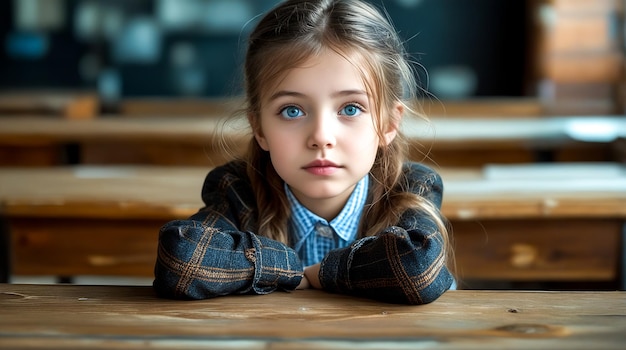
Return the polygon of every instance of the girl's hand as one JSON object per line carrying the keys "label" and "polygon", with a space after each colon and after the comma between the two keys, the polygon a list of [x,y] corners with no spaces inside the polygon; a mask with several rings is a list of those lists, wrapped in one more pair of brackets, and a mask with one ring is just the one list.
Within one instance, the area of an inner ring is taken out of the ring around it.
{"label": "girl's hand", "polygon": [[314,265],[309,266],[304,269],[304,276],[303,280],[307,279],[310,288],[321,289],[321,284],[319,278],[320,265],[319,263]]}
{"label": "girl's hand", "polygon": [[306,275],[303,275],[303,276],[300,283],[296,288],[297,289],[307,289],[311,287],[310,283],[307,278]]}

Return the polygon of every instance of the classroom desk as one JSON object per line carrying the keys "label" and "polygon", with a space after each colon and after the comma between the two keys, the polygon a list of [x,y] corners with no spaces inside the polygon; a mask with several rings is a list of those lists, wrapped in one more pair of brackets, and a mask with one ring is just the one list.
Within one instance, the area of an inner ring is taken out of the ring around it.
{"label": "classroom desk", "polygon": [[554,163],[550,164],[486,166],[478,173],[465,174],[461,171],[443,172],[445,192],[442,210],[451,222],[456,248],[458,275],[466,279],[526,281],[618,281],[617,288],[625,289],[626,252],[626,166],[616,164],[605,164]]}
{"label": "classroom desk", "polygon": [[[607,163],[581,164],[543,164],[507,166],[488,166],[481,169],[440,169],[445,185],[443,213],[450,220],[454,237],[458,275],[463,279],[474,280],[553,281],[611,281],[624,288],[624,221],[626,217],[626,165]],[[8,221],[11,234],[5,234],[5,248],[13,253],[3,269],[17,275],[106,275],[151,276],[156,254],[156,239],[158,230],[166,221],[188,217],[201,207],[200,191],[207,167],[117,166],[76,166],[45,168],[0,168],[0,209]]]}
{"label": "classroom desk", "polygon": [[38,117],[0,117],[0,162],[10,165],[61,165],[71,163],[104,164],[116,163],[121,164],[193,165],[212,166],[223,163],[226,159],[221,144],[213,144],[218,138],[215,133],[222,130],[237,152],[241,152],[242,135],[247,135],[246,127],[235,122],[222,129],[220,116],[214,115],[205,117],[150,117],[140,118],[105,116],[87,120],[69,120]]}
{"label": "classroom desk", "polygon": [[[36,117],[2,118],[0,125],[0,160],[4,159],[6,164],[18,165],[23,164],[56,165],[68,162],[64,153],[67,145],[79,146],[75,162],[85,164],[149,164],[214,166],[226,160],[222,147],[216,144],[216,131],[224,131],[225,139],[230,140],[235,153],[243,151],[249,137],[247,126],[240,119],[224,127],[219,114],[203,117],[138,117],[103,116],[89,120],[67,120]],[[412,142],[412,159],[419,161],[433,162],[442,166],[477,166],[487,163],[515,163],[541,161],[613,161],[612,141],[626,134],[626,118],[593,116],[595,117],[555,117],[513,118],[504,119],[467,117],[433,118],[430,124],[414,118],[405,118],[402,129]],[[425,158],[427,152],[432,159]]]}
{"label": "classroom desk", "polygon": [[12,270],[14,274],[71,276],[80,274],[139,276],[151,276],[156,256],[156,240],[159,228],[167,221],[187,217],[196,212],[201,205],[200,190],[208,168],[196,167],[106,167],[79,166],[75,167],[31,168],[0,168],[0,212],[8,218],[11,230]]}
{"label": "classroom desk", "polygon": [[50,90],[30,90],[22,91],[17,90],[13,91],[0,91],[0,117],[8,115],[24,115],[36,113],[44,114],[48,118],[85,119],[93,118],[97,116],[99,112],[99,99],[96,91],[72,91]]}
{"label": "classroom desk", "polygon": [[120,286],[16,285],[0,284],[0,349],[200,349],[499,349],[622,349],[626,341],[626,292],[448,291],[433,303],[419,306],[396,305],[313,290],[298,290],[290,293],[276,292],[266,295],[231,296],[199,301],[181,301],[157,299],[149,286]]}

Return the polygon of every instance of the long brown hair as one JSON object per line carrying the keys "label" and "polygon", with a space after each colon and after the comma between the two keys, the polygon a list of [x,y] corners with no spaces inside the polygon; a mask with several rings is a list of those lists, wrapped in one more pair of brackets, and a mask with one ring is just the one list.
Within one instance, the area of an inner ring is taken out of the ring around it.
{"label": "long brown hair", "polygon": [[[244,69],[246,100],[246,112],[253,131],[262,132],[259,121],[261,104],[265,96],[280,80],[288,69],[296,67],[308,58],[326,49],[334,50],[352,63],[361,73],[374,106],[373,115],[379,138],[383,140],[383,133],[393,125],[399,126],[400,122],[392,110],[401,102],[405,110],[414,115],[419,115],[416,106],[410,106],[407,101],[415,101],[417,86],[414,73],[402,42],[388,19],[375,7],[363,1],[355,0],[289,0],[280,4],[262,18],[250,36]],[[371,172],[370,201],[360,223],[360,237],[373,235],[390,226],[397,224],[403,212],[410,209],[417,210],[431,217],[438,224],[445,245],[448,246],[448,235],[444,220],[435,206],[424,198],[410,192],[403,170],[403,164],[408,158],[408,142],[400,130],[393,141],[386,145],[380,144]],[[286,243],[289,242],[288,228],[289,206],[284,190],[284,183],[272,166],[268,152],[261,149],[253,137],[246,154],[247,170],[253,186],[258,206],[258,234]]]}

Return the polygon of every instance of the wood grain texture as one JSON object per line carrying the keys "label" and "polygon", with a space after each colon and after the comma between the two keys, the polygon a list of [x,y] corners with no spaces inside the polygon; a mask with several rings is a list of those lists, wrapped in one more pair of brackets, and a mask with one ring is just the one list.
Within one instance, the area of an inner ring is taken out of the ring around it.
{"label": "wood grain texture", "polygon": [[156,299],[150,287],[86,286],[0,285],[0,349],[57,348],[119,348],[142,349],[153,348],[201,348],[317,349],[375,348],[396,349],[417,348],[450,349],[523,349],[531,348],[552,349],[621,349],[626,338],[626,292],[537,292],[449,291],[432,304],[417,306],[396,305],[309,290],[290,293],[278,292],[262,296],[234,296],[193,302]]}
{"label": "wood grain texture", "polygon": [[106,276],[152,276],[156,259],[158,233],[160,228],[164,224],[165,220],[128,219],[44,218],[11,219],[12,232],[11,237],[13,275],[40,275],[63,276],[89,275]]}
{"label": "wood grain texture", "polygon": [[515,281],[611,281],[617,278],[619,261],[622,254],[620,247],[621,234],[623,229],[623,220],[567,218],[569,219],[486,220],[474,221],[454,221],[452,225],[455,245],[456,273],[460,279]]}

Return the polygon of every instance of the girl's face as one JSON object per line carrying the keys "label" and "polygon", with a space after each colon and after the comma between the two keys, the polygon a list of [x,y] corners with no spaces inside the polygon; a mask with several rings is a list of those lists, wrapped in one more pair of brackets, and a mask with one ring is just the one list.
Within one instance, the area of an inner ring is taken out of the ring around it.
{"label": "girl's face", "polygon": [[[277,86],[266,94],[261,106],[260,129],[254,134],[262,150],[269,151],[272,163],[277,173],[288,185],[298,200],[311,211],[331,221],[342,209],[357,183],[369,172],[374,162],[378,147],[392,141],[396,134],[395,126],[384,133],[384,141],[380,139],[375,128],[372,112],[374,106],[359,72],[350,62],[332,50],[324,50],[319,56],[311,57],[302,66],[289,70]],[[395,112],[402,114],[402,108],[399,104]]]}

